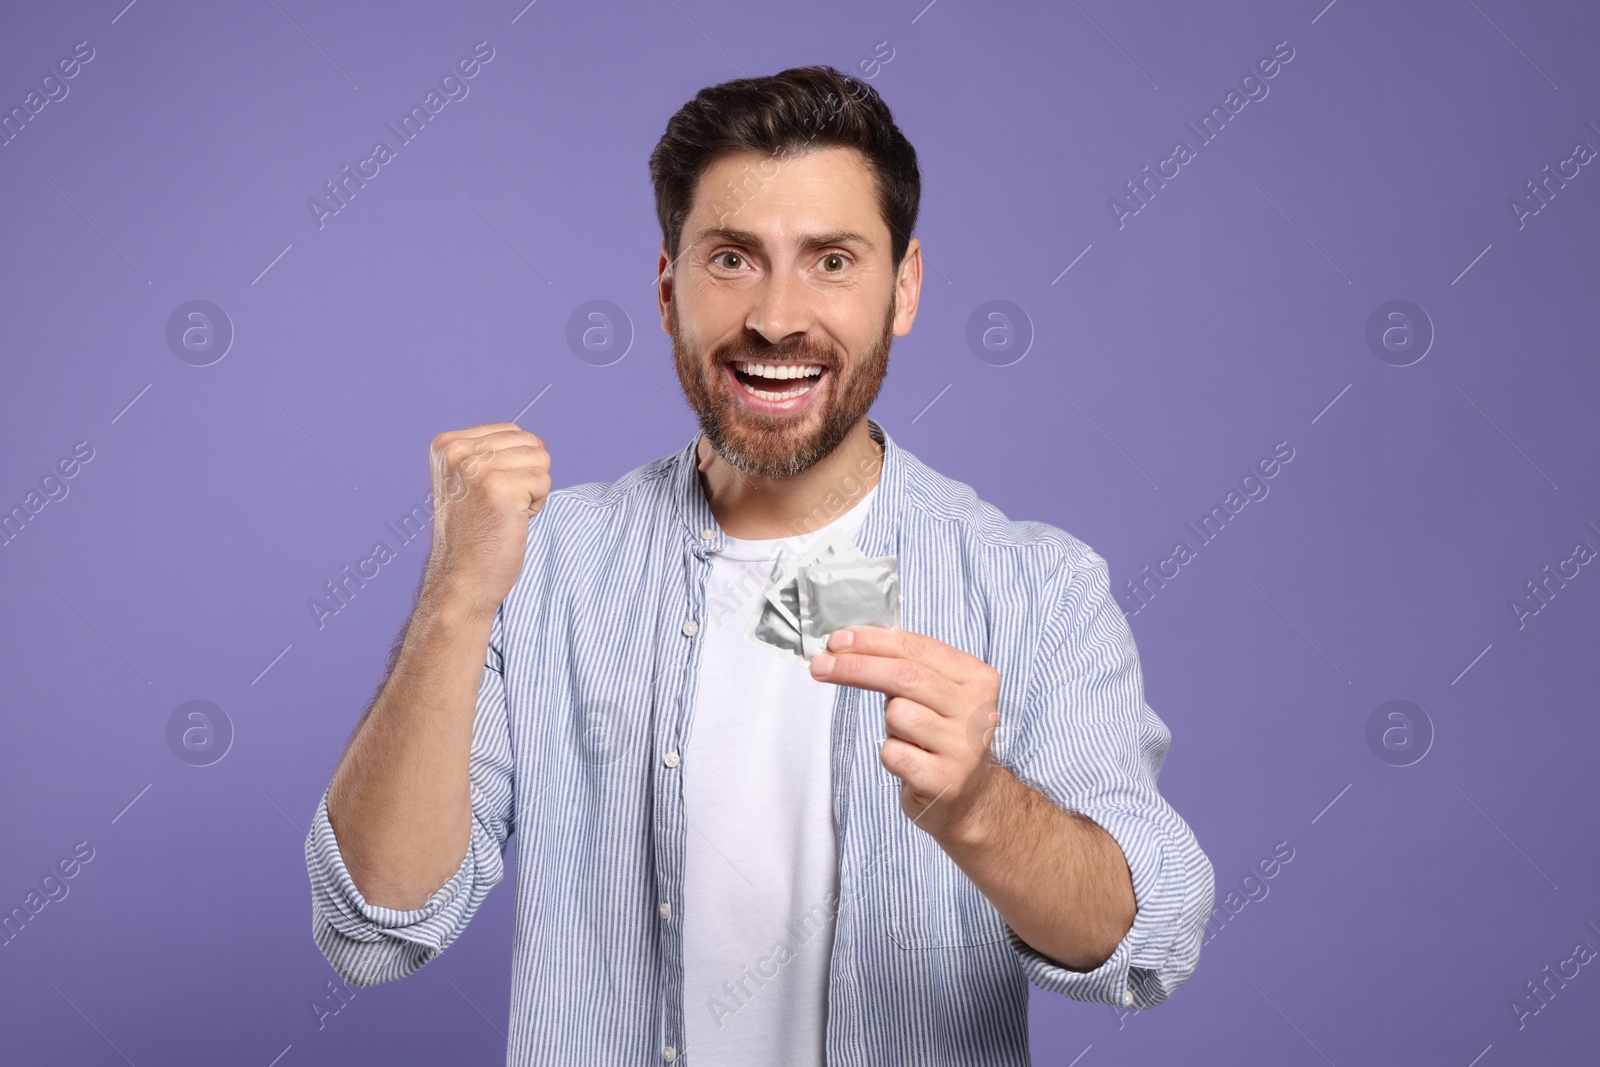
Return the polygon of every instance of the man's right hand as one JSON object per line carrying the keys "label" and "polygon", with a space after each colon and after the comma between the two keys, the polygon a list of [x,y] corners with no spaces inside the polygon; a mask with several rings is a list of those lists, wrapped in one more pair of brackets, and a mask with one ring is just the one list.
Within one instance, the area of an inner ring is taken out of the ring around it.
{"label": "man's right hand", "polygon": [[439,434],[430,445],[434,509],[433,541],[424,584],[462,598],[477,613],[492,616],[514,585],[523,566],[530,520],[540,511],[551,489],[550,459],[543,440],[511,423],[494,423]]}
{"label": "man's right hand", "polygon": [[439,434],[429,448],[433,489],[433,541],[421,591],[384,684],[348,745],[328,789],[327,815],[346,869],[369,904],[410,911],[427,902],[463,864],[472,836],[471,745],[494,615],[522,572],[530,521],[541,509],[550,491],[549,458],[542,440],[511,423],[495,423]]}

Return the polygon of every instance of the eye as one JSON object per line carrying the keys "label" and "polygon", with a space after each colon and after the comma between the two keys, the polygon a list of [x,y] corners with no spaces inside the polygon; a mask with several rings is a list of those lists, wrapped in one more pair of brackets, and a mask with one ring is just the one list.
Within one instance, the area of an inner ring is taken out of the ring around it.
{"label": "eye", "polygon": [[843,270],[847,264],[847,258],[837,253],[829,253],[822,258],[821,263],[825,272],[832,273],[836,273]]}
{"label": "eye", "polygon": [[[728,251],[720,253],[714,257],[714,262],[728,270],[739,270],[745,261],[740,253]],[[735,261],[730,263],[729,260]]]}

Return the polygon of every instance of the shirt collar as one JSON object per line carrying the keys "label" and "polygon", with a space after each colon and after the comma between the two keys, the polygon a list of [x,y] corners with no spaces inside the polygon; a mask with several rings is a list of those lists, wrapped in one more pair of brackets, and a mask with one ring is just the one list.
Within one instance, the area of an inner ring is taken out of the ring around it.
{"label": "shirt collar", "polygon": [[[897,554],[906,456],[890,435],[874,419],[868,418],[869,434],[883,445],[882,468],[878,473],[877,491],[855,540],[861,551],[870,558]],[[673,493],[679,525],[691,551],[703,557],[718,550],[726,537],[713,515],[698,475],[698,447],[704,431],[698,433],[677,456],[673,468]],[[869,478],[874,470],[870,467],[862,473]]]}

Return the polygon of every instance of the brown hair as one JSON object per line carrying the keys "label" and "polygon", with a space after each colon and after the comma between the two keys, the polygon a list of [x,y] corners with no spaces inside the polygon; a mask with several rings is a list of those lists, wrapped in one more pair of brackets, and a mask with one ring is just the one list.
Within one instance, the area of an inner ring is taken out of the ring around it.
{"label": "brown hair", "polygon": [[839,146],[856,148],[865,155],[875,175],[880,211],[891,233],[892,265],[897,268],[906,252],[920,206],[920,176],[914,148],[895,124],[890,110],[873,86],[826,65],[791,68],[775,75],[736,79],[703,89],[673,115],[649,159],[657,212],[669,260],[677,259],[682,231],[699,178],[715,158],[732,151],[751,150],[769,152],[783,160],[813,148]]}

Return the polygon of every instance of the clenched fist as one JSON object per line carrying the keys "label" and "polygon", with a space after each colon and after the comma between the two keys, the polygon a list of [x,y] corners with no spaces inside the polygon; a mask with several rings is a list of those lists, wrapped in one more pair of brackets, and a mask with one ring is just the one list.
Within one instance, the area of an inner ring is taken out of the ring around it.
{"label": "clenched fist", "polygon": [[478,613],[493,614],[514,585],[522,570],[530,520],[540,511],[551,489],[550,458],[542,440],[512,423],[494,423],[439,434],[430,445],[434,509],[433,543],[424,583],[459,596]]}

